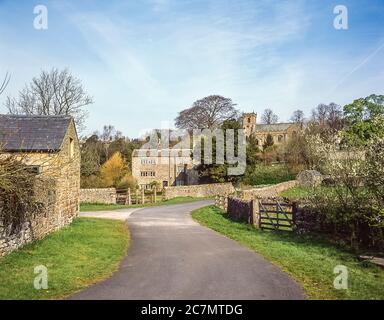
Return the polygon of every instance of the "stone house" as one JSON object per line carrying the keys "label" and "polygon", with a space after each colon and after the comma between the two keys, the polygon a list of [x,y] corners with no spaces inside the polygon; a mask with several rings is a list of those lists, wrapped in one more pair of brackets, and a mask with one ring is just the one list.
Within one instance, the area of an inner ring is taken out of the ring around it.
{"label": "stone house", "polygon": [[265,124],[257,124],[257,114],[253,112],[254,113],[243,113],[242,120],[243,129],[245,133],[246,137],[254,136],[256,138],[256,142],[261,149],[263,145],[266,140],[268,135],[271,135],[273,139],[275,145],[280,145],[285,143],[294,135],[300,130],[300,125],[293,123],[287,123]]}
{"label": "stone house", "polygon": [[[80,184],[80,151],[78,138],[73,118],[69,116],[35,116],[13,115],[0,115],[0,152],[3,157],[11,155],[29,166],[31,171],[36,175],[36,187],[34,191],[39,201],[45,204],[44,212],[22,227],[19,234],[6,234],[6,230],[0,230],[0,253],[9,252],[26,243],[42,237],[51,232],[69,224],[79,214]],[[11,244],[7,247],[3,244]]]}
{"label": "stone house", "polygon": [[191,157],[192,149],[135,149],[132,154],[132,174],[141,188],[147,189],[151,188],[151,183],[156,182],[161,187],[189,185],[193,185],[198,183],[198,177],[197,172],[194,168]]}

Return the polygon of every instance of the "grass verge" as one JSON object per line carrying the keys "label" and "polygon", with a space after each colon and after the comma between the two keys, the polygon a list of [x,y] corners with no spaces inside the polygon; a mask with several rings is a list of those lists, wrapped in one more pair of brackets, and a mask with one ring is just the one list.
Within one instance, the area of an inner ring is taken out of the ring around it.
{"label": "grass verge", "polygon": [[[42,240],[29,244],[5,257],[0,259],[0,299],[56,299],[65,297],[81,289],[108,277],[117,270],[120,262],[126,253],[129,241],[129,236],[126,224],[120,221],[85,218],[77,218],[69,227],[53,233]],[[33,284],[35,276],[34,268],[40,264],[48,268],[48,290],[36,290]]]}
{"label": "grass verge", "polygon": [[155,206],[178,204],[179,204],[197,201],[206,200],[211,198],[206,198],[200,197],[202,198],[190,197],[178,197],[168,200],[161,200],[155,203],[151,203],[132,205],[107,204],[87,203],[80,203],[80,212],[101,211],[105,211],[121,209],[132,208],[137,208]]}
{"label": "grass verge", "polygon": [[295,187],[284,191],[280,193],[280,196],[285,197],[293,201],[298,201],[296,200],[304,199],[311,195],[312,191],[313,193],[313,188],[305,187]]}
{"label": "grass verge", "polygon": [[[310,299],[384,299],[384,271],[368,263],[359,262],[354,255],[334,246],[319,238],[312,236],[301,236],[288,232],[276,232],[257,230],[253,226],[231,220],[219,209],[213,206],[209,206],[196,210],[192,214],[193,218],[200,223],[228,237],[257,252],[289,274],[301,284]],[[332,272],[337,265],[345,265],[348,269],[348,290],[335,290],[333,284],[334,280],[337,275]]]}

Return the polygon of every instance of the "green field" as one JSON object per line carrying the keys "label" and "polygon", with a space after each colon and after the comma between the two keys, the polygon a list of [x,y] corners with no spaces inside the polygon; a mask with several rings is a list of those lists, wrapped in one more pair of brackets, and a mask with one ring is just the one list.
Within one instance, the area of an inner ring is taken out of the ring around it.
{"label": "green field", "polygon": [[[303,287],[309,299],[384,299],[384,270],[367,262],[359,262],[354,255],[337,247],[318,237],[298,235],[291,232],[278,232],[257,230],[253,226],[231,220],[219,209],[213,206],[209,206],[194,211],[192,215],[196,221],[236,241],[260,254],[296,279]],[[347,266],[349,275],[348,282],[348,290],[336,290],[333,286],[333,282],[336,276],[333,272],[337,265]]]}
{"label": "green field", "polygon": [[155,206],[168,205],[185,203],[198,201],[210,199],[211,198],[205,198],[185,197],[178,197],[168,200],[160,200],[155,203],[150,203],[130,205],[108,204],[86,203],[80,203],[80,212],[103,211],[116,210],[120,209],[133,208],[137,208]]}
{"label": "green field", "polygon": [[[84,218],[77,218],[69,227],[53,233],[42,240],[30,244],[0,259],[0,299],[56,299],[65,297],[85,287],[108,277],[117,270],[121,260],[126,254],[129,242],[129,236],[126,224],[120,221]],[[44,265],[48,271],[48,290],[35,290],[34,285],[34,267]]]}

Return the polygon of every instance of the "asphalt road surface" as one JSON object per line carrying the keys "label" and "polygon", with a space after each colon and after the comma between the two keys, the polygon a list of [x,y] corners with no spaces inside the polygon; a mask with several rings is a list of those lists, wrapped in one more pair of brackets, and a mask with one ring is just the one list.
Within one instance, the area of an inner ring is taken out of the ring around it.
{"label": "asphalt road surface", "polygon": [[203,300],[221,299],[225,300],[240,299],[305,299],[302,288],[293,279],[259,255],[232,240],[194,222],[190,216],[191,210],[210,204],[207,200],[185,204],[145,208],[132,213],[127,220],[131,234],[131,244],[128,252],[119,269],[111,278],[90,287],[74,295],[69,299],[160,299]]}

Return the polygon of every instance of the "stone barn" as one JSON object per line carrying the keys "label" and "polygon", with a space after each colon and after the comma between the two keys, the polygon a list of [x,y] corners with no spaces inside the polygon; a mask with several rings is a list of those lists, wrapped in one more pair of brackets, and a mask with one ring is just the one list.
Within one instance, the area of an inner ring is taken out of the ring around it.
{"label": "stone barn", "polygon": [[25,223],[17,232],[11,232],[0,222],[0,256],[16,249],[26,243],[43,237],[49,233],[71,223],[74,217],[78,216],[79,210],[80,182],[80,151],[78,138],[73,118],[69,116],[35,116],[13,115],[0,115],[0,151],[2,157],[12,156],[26,164],[36,176],[36,196],[41,203],[45,204],[42,214],[35,215],[34,219]]}

